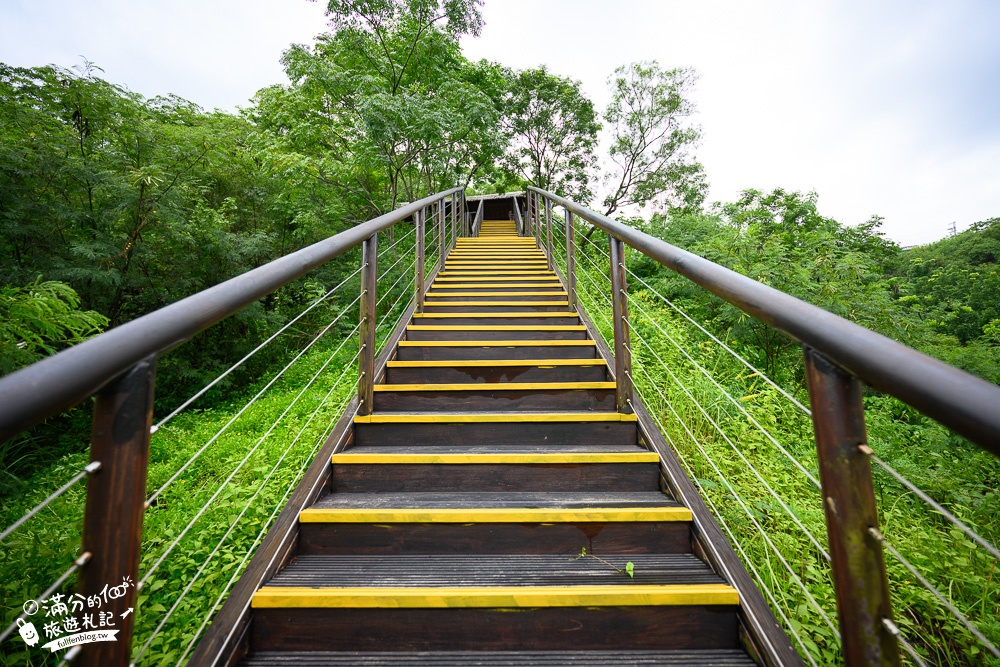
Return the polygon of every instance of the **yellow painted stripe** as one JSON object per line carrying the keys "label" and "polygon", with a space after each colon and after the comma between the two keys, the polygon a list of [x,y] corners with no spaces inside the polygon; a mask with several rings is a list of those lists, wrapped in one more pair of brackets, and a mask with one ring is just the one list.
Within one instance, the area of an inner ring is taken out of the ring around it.
{"label": "yellow painted stripe", "polygon": [[498,313],[414,313],[413,318],[439,318],[443,319],[467,317],[472,318],[521,318],[528,317],[551,318],[561,318],[577,316],[577,313],[530,312],[502,312]]}
{"label": "yellow painted stripe", "polygon": [[487,282],[479,284],[458,282],[454,283],[442,283],[436,280],[432,287],[433,290],[440,290],[444,289],[453,290],[490,289],[539,289],[543,288],[548,289],[559,289],[563,287],[560,282],[533,282],[515,283],[503,282],[499,283],[491,282]]}
{"label": "yellow painted stripe", "polygon": [[565,453],[527,453],[451,454],[371,454],[347,452],[333,455],[331,460],[332,464],[380,464],[425,465],[435,464],[450,465],[483,464],[566,464],[629,463],[656,463],[660,460],[655,452],[587,452]]}
{"label": "yellow painted stripe", "polygon": [[575,382],[525,383],[509,382],[507,383],[459,383],[437,384],[377,384],[373,387],[375,392],[433,391],[479,391],[484,390],[492,391],[569,390],[602,389],[614,389],[616,385],[612,382]]}
{"label": "yellow painted stripe", "polygon": [[501,281],[508,282],[513,286],[526,286],[535,284],[535,282],[553,282],[562,285],[558,280],[555,275],[537,274],[539,275],[503,275],[497,276],[487,274],[483,275],[438,277],[435,281],[434,285],[441,284],[449,287],[454,286],[447,283],[462,284],[467,284],[471,287],[478,287],[481,285],[489,285],[491,281]]}
{"label": "yellow painted stripe", "polygon": [[266,586],[255,592],[252,601],[252,608],[384,608],[388,609],[411,608],[515,608],[569,607],[739,605],[739,595],[735,589],[725,584],[677,584],[673,585],[545,586],[447,587],[323,588],[305,588]]}
{"label": "yellow painted stripe", "polygon": [[596,345],[593,340],[508,340],[504,341],[400,341],[398,346],[405,347],[516,347],[539,346],[579,346],[584,347]]}
{"label": "yellow painted stripe", "polygon": [[424,295],[431,298],[438,297],[456,297],[460,296],[497,297],[524,296],[566,296],[567,292],[563,289],[558,291],[500,291],[478,292],[463,292],[443,293],[435,291],[429,291]]}
{"label": "yellow painted stripe", "polygon": [[586,325],[408,325],[406,330],[425,331],[586,331]]}
{"label": "yellow painted stripe", "polygon": [[578,423],[601,422],[637,422],[636,414],[591,412],[587,413],[519,413],[515,412],[495,413],[451,413],[436,412],[432,413],[387,413],[368,415],[355,415],[354,424],[411,423]]}
{"label": "yellow painted stripe", "polygon": [[443,272],[439,274],[439,278],[447,276],[466,276],[489,277],[514,276],[554,276],[555,272],[540,270],[472,270],[450,271]]}
{"label": "yellow painted stripe", "polygon": [[394,360],[386,362],[388,367],[395,368],[478,367],[487,367],[526,366],[544,368],[551,368],[559,366],[604,366],[606,362],[602,359],[549,359],[543,360],[533,359],[531,360],[470,360],[398,361]]}
{"label": "yellow painted stripe", "polygon": [[561,523],[596,522],[686,522],[693,520],[691,511],[684,507],[583,508],[403,508],[381,509],[325,508],[312,507],[302,510],[299,515],[299,521],[305,523]]}
{"label": "yellow painted stripe", "polygon": [[520,306],[524,307],[531,306],[563,306],[568,307],[568,301],[467,301],[458,301],[456,302],[436,302],[432,304],[426,303],[427,306],[441,307],[456,307],[481,306],[485,307],[492,306]]}

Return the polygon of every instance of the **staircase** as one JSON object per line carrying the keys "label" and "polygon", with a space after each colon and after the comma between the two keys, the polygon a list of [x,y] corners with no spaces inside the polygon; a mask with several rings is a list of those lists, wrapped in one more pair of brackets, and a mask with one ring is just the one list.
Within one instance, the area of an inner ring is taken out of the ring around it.
{"label": "staircase", "polygon": [[254,594],[248,654],[241,664],[256,667],[287,665],[721,665],[754,665],[738,641],[738,593],[692,552],[691,511],[662,493],[659,457],[639,443],[635,415],[617,413],[611,372],[577,313],[569,311],[566,291],[532,238],[519,238],[513,221],[482,221],[479,237],[459,239],[387,364],[384,383],[375,386],[373,414],[355,417],[353,445],[333,456],[330,492],[301,513],[297,556]]}

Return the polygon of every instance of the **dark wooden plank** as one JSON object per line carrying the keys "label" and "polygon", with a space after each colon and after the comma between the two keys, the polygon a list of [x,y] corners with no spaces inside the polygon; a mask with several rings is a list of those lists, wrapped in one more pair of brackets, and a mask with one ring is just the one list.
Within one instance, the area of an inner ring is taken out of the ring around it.
{"label": "dark wooden plank", "polygon": [[572,442],[582,446],[594,444],[637,444],[636,425],[632,422],[608,422],[586,423],[577,422],[555,423],[418,423],[390,424],[356,424],[355,429],[355,445],[456,445],[485,442],[497,447],[554,442]]}
{"label": "dark wooden plank", "polygon": [[586,359],[595,358],[595,347],[588,345],[559,346],[551,345],[527,345],[512,347],[485,344],[481,346],[408,346],[398,348],[397,359],[403,361],[432,360],[491,360],[548,359]]}
{"label": "dark wooden plank", "polygon": [[590,554],[691,553],[690,525],[684,522],[583,522],[578,523],[548,523],[420,524],[314,523],[302,524],[299,549],[301,554],[451,554],[474,553],[509,554],[562,554],[572,558],[585,547]]}
{"label": "dark wooden plank", "polygon": [[[580,324],[580,319],[576,313],[554,313],[548,314],[540,313],[526,317],[508,317],[498,314],[494,317],[441,317],[440,313],[428,313],[424,316],[416,319],[412,323],[422,325],[479,325],[483,326],[492,325],[573,325]],[[479,312],[489,312],[487,309]]]}
{"label": "dark wooden plank", "polygon": [[332,492],[371,493],[394,491],[458,491],[472,489],[487,491],[653,491],[659,486],[659,467],[656,463],[526,464],[364,464],[335,465],[333,471]]}
{"label": "dark wooden plank", "polygon": [[615,389],[503,390],[483,383],[474,389],[461,390],[393,391],[380,391],[375,393],[374,405],[376,413],[399,412],[439,412],[444,405],[449,411],[460,412],[489,411],[549,412],[572,411],[613,412],[615,408]]}
{"label": "dark wooden plank", "polygon": [[[477,305],[459,305],[447,306],[425,303],[424,312],[431,313],[466,313],[495,312],[499,313],[510,312],[568,312],[565,303],[565,299],[561,299],[562,305],[510,305],[506,306],[493,304],[487,306]],[[547,297],[538,297],[541,301]]]}
{"label": "dark wooden plank", "polygon": [[251,644],[252,650],[446,650],[511,650],[606,649],[610,640],[633,649],[737,649],[737,615],[732,607],[706,606],[700,607],[666,606],[662,607],[616,607],[519,609],[516,614],[506,610],[473,609],[256,609]]}
{"label": "dark wooden plank", "polygon": [[389,652],[258,652],[242,663],[244,667],[347,667],[454,667],[601,667],[612,665],[619,667],[754,667],[755,663],[741,650],[733,649],[694,651],[659,651],[605,650],[583,651],[574,650],[560,651],[505,651]]}
{"label": "dark wooden plank", "polygon": [[326,495],[312,506],[321,509],[396,509],[415,508],[438,509],[448,508],[465,509],[488,508],[512,508],[586,509],[595,507],[608,508],[667,508],[679,506],[670,497],[658,491],[622,492],[575,491],[571,492],[532,491],[520,492],[508,492],[477,490],[468,490],[460,492],[385,492],[376,494],[358,493],[342,493]]}
{"label": "dark wooden plank", "polygon": [[452,383],[547,382],[598,382],[607,381],[608,374],[605,365],[575,366],[555,366],[539,367],[526,362],[526,365],[510,366],[462,366],[458,363],[454,366],[416,367],[387,367],[385,378],[386,383],[395,384]]}
{"label": "dark wooden plank", "polygon": [[557,331],[547,330],[500,330],[496,329],[488,330],[419,330],[409,329],[406,339],[412,341],[458,341],[479,340],[484,341],[507,340],[584,340],[588,337],[586,330]]}
{"label": "dark wooden plank", "polygon": [[[606,554],[602,559],[555,554],[387,554],[369,555],[360,559],[352,555],[300,555],[266,585],[270,589],[284,587],[320,588],[349,587],[466,587],[603,585],[626,586],[696,584],[724,584],[717,574],[693,554]],[[628,562],[633,562],[633,576],[628,576],[624,570]]]}
{"label": "dark wooden plank", "polygon": [[[493,302],[507,302],[511,301],[520,302],[537,302],[560,301],[565,302],[567,296],[554,291],[543,294],[527,293],[523,292],[534,292],[535,290],[499,290],[477,293],[473,296],[464,294],[460,296],[437,292],[432,296],[427,296],[425,302],[427,306],[443,303],[457,303],[466,301]],[[496,294],[500,291],[506,292],[502,294]]]}

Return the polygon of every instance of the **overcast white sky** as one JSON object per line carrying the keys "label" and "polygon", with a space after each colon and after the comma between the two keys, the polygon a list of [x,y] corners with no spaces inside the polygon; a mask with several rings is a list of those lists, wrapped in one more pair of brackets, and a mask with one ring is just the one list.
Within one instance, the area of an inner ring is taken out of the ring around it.
{"label": "overcast white sky", "polygon": [[[888,235],[904,245],[926,242],[945,236],[952,221],[961,229],[976,221],[1000,215],[1000,2],[964,0],[671,1],[667,0],[486,0],[484,34],[462,42],[468,58],[487,58],[516,68],[546,64],[554,73],[579,79],[600,108],[607,101],[606,78],[618,65],[640,59],[657,59],[665,67],[692,66],[702,74],[695,98],[705,139],[698,153],[709,175],[712,200],[732,200],[744,188],[817,190],[821,212],[851,225],[881,214]],[[82,55],[104,69],[106,78],[147,96],[172,92],[208,108],[236,109],[263,86],[285,81],[278,59],[291,42],[307,43],[326,27],[322,3],[291,0],[0,0],[0,61],[19,66],[80,64]]]}

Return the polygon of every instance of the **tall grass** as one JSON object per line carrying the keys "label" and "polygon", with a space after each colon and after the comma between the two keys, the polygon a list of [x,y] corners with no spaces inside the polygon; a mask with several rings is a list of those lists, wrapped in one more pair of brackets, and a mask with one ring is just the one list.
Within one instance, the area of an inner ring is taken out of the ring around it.
{"label": "tall grass", "polygon": [[[632,329],[633,378],[637,393],[660,424],[666,437],[763,591],[780,621],[785,623],[799,652],[819,666],[840,662],[836,607],[829,565],[821,552],[828,547],[820,492],[792,459],[818,480],[811,418],[641,285],[631,284],[629,318]],[[864,399],[870,445],[879,456],[995,545],[1000,537],[996,490],[1000,475],[1000,460],[959,439],[891,397],[867,391]],[[1000,643],[1000,593],[997,586],[996,560],[879,467],[872,465],[882,531],[887,541],[995,644]],[[1000,661],[988,654],[977,639],[889,552],[885,554],[896,622],[905,638],[929,665],[999,665]],[[613,340],[607,258],[584,241],[577,254],[578,298],[607,342]],[[784,389],[808,407],[800,366],[785,375],[797,379]],[[787,455],[764,435],[762,428],[774,436]],[[556,253],[560,266],[565,267],[565,251]],[[722,331],[714,334],[733,347]],[[746,357],[754,358],[753,350],[741,350]]]}

